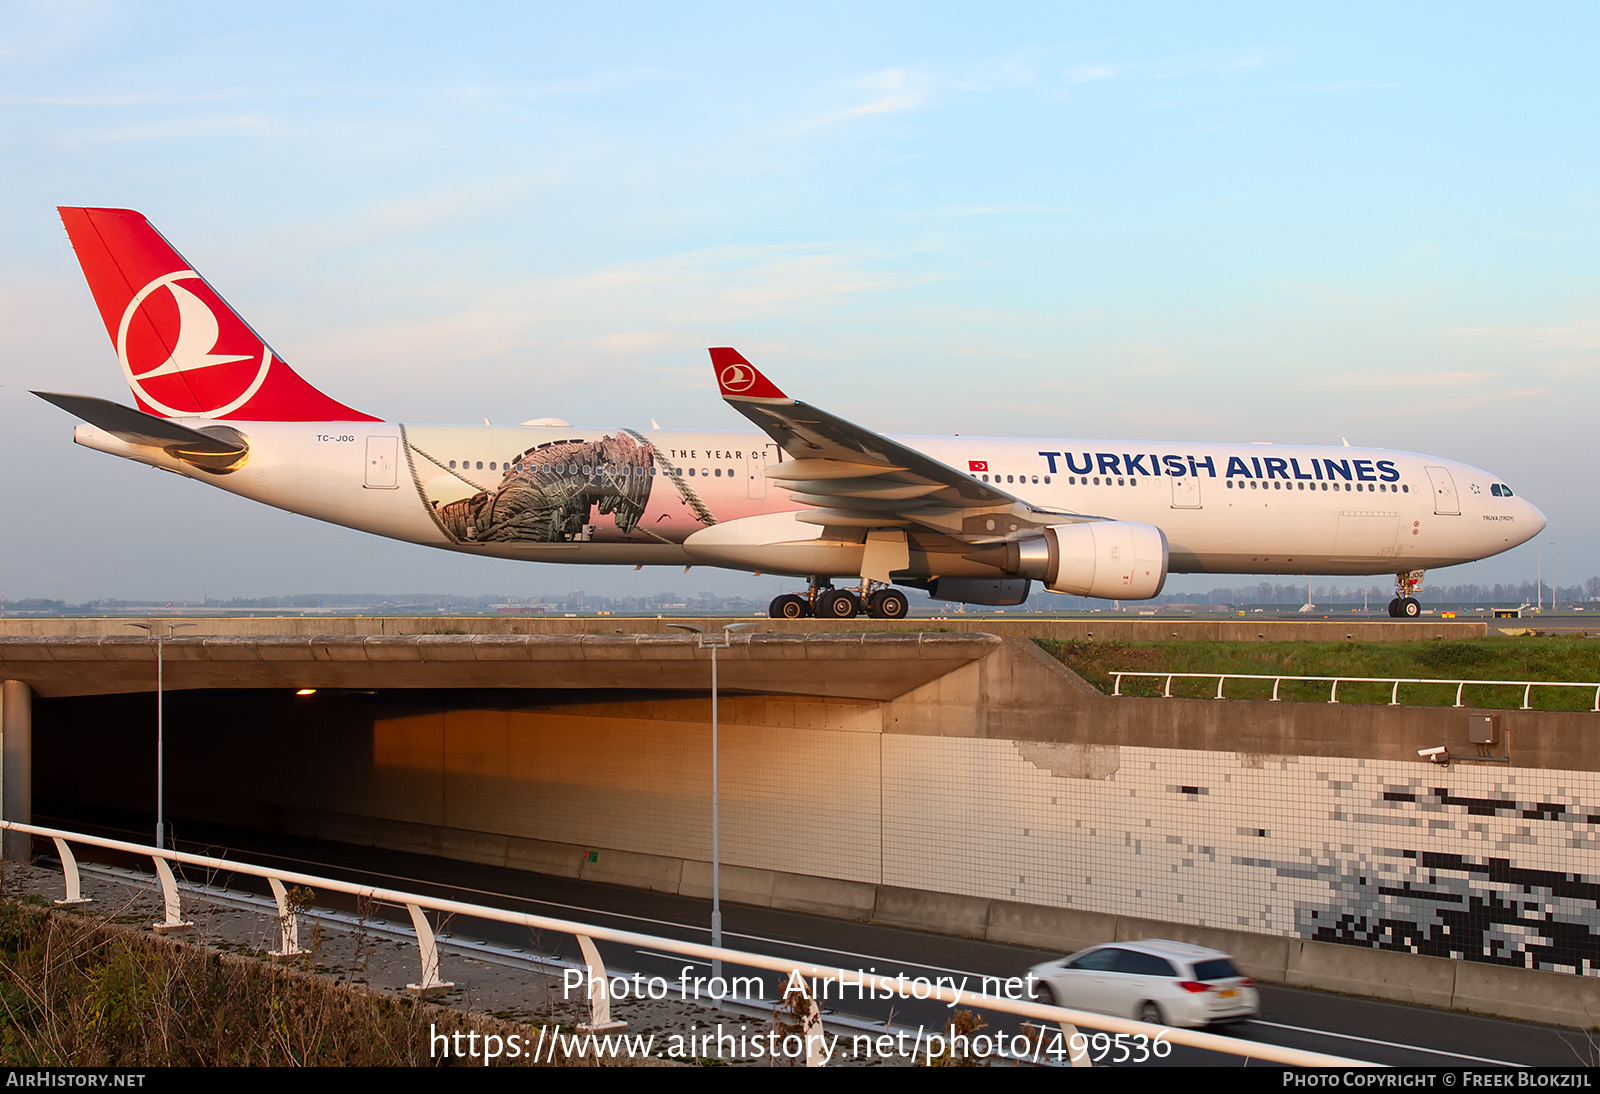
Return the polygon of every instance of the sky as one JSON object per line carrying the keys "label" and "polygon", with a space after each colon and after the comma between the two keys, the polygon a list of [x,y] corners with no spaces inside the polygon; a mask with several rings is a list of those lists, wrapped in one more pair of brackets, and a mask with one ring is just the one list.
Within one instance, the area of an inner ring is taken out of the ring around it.
{"label": "sky", "polygon": [[[672,589],[770,595],[774,580],[703,570],[600,570],[467,558],[312,522],[71,444],[72,419],[28,394],[30,388],[129,398],[54,208],[64,204],[140,209],[299,372],[338,400],[390,420],[464,422],[556,416],[580,424],[744,429],[716,394],[704,347],[735,345],[794,396],[884,433],[1358,444],[1426,452],[1494,470],[1550,518],[1541,543],[1430,575],[1443,583],[1530,581],[1541,559],[1563,585],[1600,572],[1600,517],[1591,501],[1600,372],[1600,67],[1592,63],[1600,8],[1574,2],[1521,9],[1469,4],[800,5],[23,4],[0,0],[0,451],[5,467],[0,586],[7,596],[199,598],[377,590],[631,595]],[[1171,580],[1173,591],[1242,583],[1208,575]]]}

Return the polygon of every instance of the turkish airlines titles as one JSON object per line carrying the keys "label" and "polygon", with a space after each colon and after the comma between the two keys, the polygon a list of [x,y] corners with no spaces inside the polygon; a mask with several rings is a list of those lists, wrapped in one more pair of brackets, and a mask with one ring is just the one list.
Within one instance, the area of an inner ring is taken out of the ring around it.
{"label": "turkish airlines titles", "polygon": [[1274,479],[1312,481],[1398,482],[1400,473],[1392,460],[1309,458],[1305,469],[1298,457],[1254,456],[1248,457],[1228,456],[1224,471],[1220,475],[1215,461],[1223,457],[1090,452],[1079,453],[1039,451],[1048,463],[1048,473],[1055,474],[1065,471],[1079,475],[1144,476],[1178,477],[1207,475],[1212,478]]}

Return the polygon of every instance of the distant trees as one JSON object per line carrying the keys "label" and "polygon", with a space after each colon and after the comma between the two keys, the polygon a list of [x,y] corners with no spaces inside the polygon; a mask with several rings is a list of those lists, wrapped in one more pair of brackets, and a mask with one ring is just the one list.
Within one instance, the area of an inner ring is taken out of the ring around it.
{"label": "distant trees", "polygon": [[[1307,586],[1304,580],[1289,583],[1262,582],[1238,587],[1217,587],[1205,592],[1170,591],[1148,604],[1205,604],[1215,606],[1262,606],[1297,607],[1306,602]],[[1429,605],[1517,605],[1537,602],[1541,590],[1533,581],[1517,583],[1495,583],[1425,584],[1417,598]],[[1350,584],[1327,583],[1313,587],[1312,602],[1324,607],[1361,605],[1364,599],[1372,607],[1381,610],[1393,595],[1392,579],[1385,575],[1376,575],[1363,582],[1361,578],[1344,579]],[[1106,602],[1048,593],[1037,589],[1024,607],[1045,610],[1081,610],[1106,606]],[[1587,597],[1600,598],[1600,575],[1579,584],[1553,589],[1548,583],[1543,586],[1544,603],[1578,601]]]}

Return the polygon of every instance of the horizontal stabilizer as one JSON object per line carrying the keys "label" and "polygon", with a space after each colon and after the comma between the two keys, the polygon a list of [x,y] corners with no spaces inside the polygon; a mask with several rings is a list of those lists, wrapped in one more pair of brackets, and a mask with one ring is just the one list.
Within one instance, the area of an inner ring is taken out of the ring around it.
{"label": "horizontal stabilizer", "polygon": [[104,399],[86,396],[34,391],[35,395],[97,427],[132,444],[168,449],[178,448],[186,455],[238,456],[246,446],[238,433],[231,429],[218,429],[214,435]]}

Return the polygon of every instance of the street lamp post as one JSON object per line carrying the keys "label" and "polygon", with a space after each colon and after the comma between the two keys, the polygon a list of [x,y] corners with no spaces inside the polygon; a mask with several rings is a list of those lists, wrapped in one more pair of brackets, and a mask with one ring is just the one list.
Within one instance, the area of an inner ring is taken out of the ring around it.
{"label": "street lamp post", "polygon": [[179,627],[192,627],[198,625],[193,623],[166,623],[167,631],[163,636],[157,628],[162,624],[156,623],[129,622],[125,625],[145,630],[149,636],[155,640],[157,648],[157,744],[156,846],[166,848],[164,821],[164,698],[163,675],[163,640],[173,636],[172,632]]}
{"label": "street lamp post", "polygon": [[1549,544],[1551,549],[1552,563],[1551,567],[1552,571],[1552,599],[1551,610],[1553,614],[1557,611],[1558,589],[1555,578],[1554,555],[1556,543],[1552,540]]}
{"label": "street lamp post", "polygon": [[[695,625],[671,623],[668,627],[690,631],[696,635],[698,648],[711,650],[711,784],[712,906],[711,924],[712,946],[720,949],[722,944],[722,920],[720,906],[720,809],[717,652],[730,647],[733,632],[753,627],[754,623],[738,623],[725,625],[722,629],[722,641],[708,641],[704,629]],[[712,980],[720,979],[722,975],[720,958],[712,961]]]}

